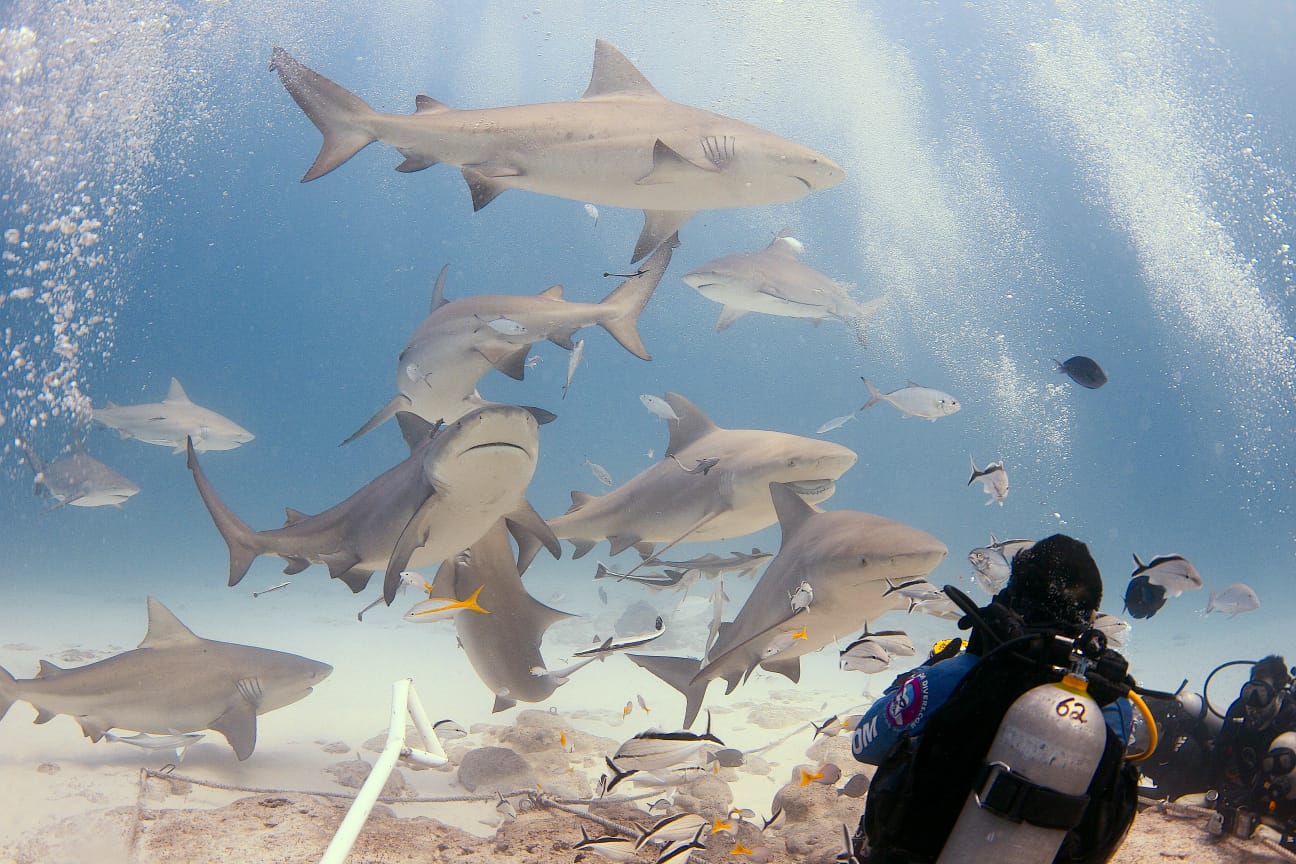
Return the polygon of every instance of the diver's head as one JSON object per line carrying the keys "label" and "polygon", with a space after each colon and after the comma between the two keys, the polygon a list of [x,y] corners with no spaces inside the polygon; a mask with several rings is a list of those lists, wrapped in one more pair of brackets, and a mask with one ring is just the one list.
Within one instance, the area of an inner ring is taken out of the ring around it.
{"label": "diver's head", "polygon": [[1066,535],[1055,534],[1019,551],[1013,558],[1010,577],[1005,587],[994,599],[1019,614],[1027,626],[1059,626],[1077,633],[1089,625],[1102,600],[1102,577],[1086,545]]}
{"label": "diver's head", "polygon": [[1280,708],[1280,694],[1291,682],[1285,661],[1280,655],[1269,655],[1254,664],[1248,681],[1242,686],[1239,696],[1244,712],[1244,723],[1254,727],[1263,727],[1273,720]]}

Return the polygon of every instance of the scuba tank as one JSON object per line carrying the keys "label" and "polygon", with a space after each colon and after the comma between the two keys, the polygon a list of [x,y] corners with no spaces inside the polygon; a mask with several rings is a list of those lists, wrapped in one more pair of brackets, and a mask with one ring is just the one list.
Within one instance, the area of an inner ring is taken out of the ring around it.
{"label": "scuba tank", "polygon": [[1079,823],[1089,799],[1085,794],[1103,755],[1106,743],[1107,728],[1100,705],[1088,695],[1086,681],[1081,675],[1085,662],[1077,656],[1071,671],[1060,682],[1038,685],[1020,696],[1009,708],[987,753],[985,763],[938,860],[938,864],[972,864],[991,860],[1016,864],[1046,864],[1053,861],[1069,830]]}
{"label": "scuba tank", "polygon": [[1261,764],[1264,777],[1264,784],[1267,795],[1271,803],[1270,809],[1276,809],[1276,805],[1280,802],[1296,800],[1296,732],[1287,731],[1278,735],[1273,739]]}

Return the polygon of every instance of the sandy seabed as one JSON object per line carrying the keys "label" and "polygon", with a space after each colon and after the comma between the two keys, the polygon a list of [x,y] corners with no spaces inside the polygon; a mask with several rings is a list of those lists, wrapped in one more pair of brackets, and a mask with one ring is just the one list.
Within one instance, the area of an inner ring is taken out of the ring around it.
{"label": "sandy seabed", "polygon": [[[395,610],[376,610],[359,625],[354,615],[366,600],[304,582],[252,601],[249,593],[206,584],[145,586],[202,637],[289,651],[331,663],[336,671],[304,700],[260,717],[256,752],[240,763],[220,735],[209,732],[166,777],[155,774],[176,756],[108,742],[92,745],[68,716],[34,726],[31,706],[16,703],[0,725],[0,864],[152,862],[318,862],[359,783],[385,743],[393,680],[410,676],[431,718],[451,717],[470,733],[445,745],[452,764],[433,770],[400,765],[348,862],[573,862],[597,858],[573,847],[584,829],[594,836],[655,821],[649,803],[673,796],[671,808],[720,817],[736,806],[756,815],[712,836],[693,859],[831,863],[842,849],[842,825],[854,826],[864,802],[838,792],[851,776],[869,770],[850,759],[848,735],[814,738],[809,722],[862,709],[899,669],[868,677],[839,671],[829,650],[806,658],[800,684],[760,671],[728,698],[716,684],[707,698],[714,731],[726,744],[750,753],[743,767],[720,769],[675,793],[623,783],[615,793],[639,798],[572,805],[592,798],[607,755],[627,738],[648,728],[678,729],[683,705],[679,695],[623,658],[613,657],[575,675],[544,704],[490,713],[492,698],[456,646],[452,625],[406,625]],[[0,664],[18,677],[31,676],[42,657],[70,667],[135,647],[144,634],[144,594],[120,593],[87,601],[0,585],[0,606],[25,613],[9,617],[0,647]],[[1295,857],[1263,842],[1212,837],[1203,817],[1148,811],[1140,814],[1116,862],[1294,861]],[[497,813],[497,798],[488,785],[469,790],[456,768],[466,753],[485,746],[508,747],[526,760],[523,774],[505,778],[505,791],[538,790],[538,796],[510,795],[517,818]],[[597,634],[614,632],[609,612],[585,608],[585,616],[552,627],[544,645],[549,668],[561,668]],[[686,654],[705,637],[708,602],[699,596],[674,611],[672,640],[661,652]],[[1163,650],[1148,644],[1134,659],[1152,683],[1164,686],[1180,647],[1172,639]],[[908,629],[918,645],[952,632],[952,624],[915,616],[884,621]],[[803,768],[814,773],[827,763],[839,766],[842,777],[833,785],[796,783]],[[562,587],[539,583],[533,594],[563,608]],[[763,833],[759,825],[779,806],[781,819]],[[410,798],[475,798],[426,804]],[[737,842],[757,854],[734,856]],[[657,851],[645,848],[641,860],[654,862]]]}

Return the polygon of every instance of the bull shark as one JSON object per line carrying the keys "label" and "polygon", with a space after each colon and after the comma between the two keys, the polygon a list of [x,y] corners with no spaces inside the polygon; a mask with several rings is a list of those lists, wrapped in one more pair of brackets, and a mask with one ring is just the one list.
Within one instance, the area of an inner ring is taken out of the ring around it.
{"label": "bull shark", "polygon": [[[523,379],[530,345],[546,339],[571,351],[573,333],[586,326],[600,325],[633,355],[646,360],[651,358],[637,331],[637,318],[665,273],[676,239],[662,244],[647,262],[599,303],[565,302],[562,287],[555,285],[534,296],[487,294],[446,301],[444,295],[446,268],[437,277],[430,313],[415,331],[398,357],[396,379],[398,394],[343,443],[350,443],[401,411],[411,411],[429,421],[451,421],[488,403],[475,390],[478,380],[493,368],[518,380]],[[499,321],[511,322],[505,333],[490,324]]]}
{"label": "bull shark", "polygon": [[505,190],[520,189],[583,202],[644,210],[646,220],[631,261],[639,261],[678,230],[697,210],[757,206],[798,200],[810,192],[832,187],[844,180],[844,171],[826,156],[741,121],[666,100],[616,47],[602,39],[596,41],[591,81],[581,98],[575,101],[464,110],[453,109],[423,94],[416,97],[413,115],[378,113],[354,94],[303,65],[280,47],[273,48],[270,64],[289,93],[323,135],[322,149],[301,182],[324,176],[375,140],[391,145],[406,158],[395,170],[412,173],[443,162],[460,168],[471,193],[474,210],[481,210]]}
{"label": "bull shark", "polygon": [[480,601],[491,610],[489,615],[459,615],[454,618],[457,635],[477,675],[495,695],[493,711],[497,712],[514,706],[519,701],[534,703],[543,701],[575,671],[589,660],[558,672],[547,672],[540,648],[544,633],[553,623],[572,616],[537,601],[524,588],[504,521],[498,521],[463,554],[441,563],[431,590],[438,596],[466,599],[480,590]]}
{"label": "bull shark", "polygon": [[173,453],[186,452],[186,438],[191,439],[196,452],[233,449],[254,439],[254,435],[236,423],[210,409],[197,405],[191,401],[176,378],[172,378],[165,398],[162,402],[120,407],[109,401],[104,408],[91,410],[92,420],[118,431],[123,439],[132,438],[155,445],[173,447]]}
{"label": "bull shark", "polygon": [[[799,681],[801,655],[817,651],[891,609],[902,608],[907,601],[886,589],[893,583],[927,576],[947,555],[947,547],[929,533],[877,515],[853,511],[819,512],[791,487],[772,482],[768,488],[782,531],[781,550],[762,575],[732,623],[721,623],[718,637],[704,664],[693,658],[626,655],[635,662],[686,695],[685,728],[693,724],[710,680],[724,678],[729,694],[758,666]],[[803,582],[813,587],[813,603],[799,608],[788,600]],[[796,638],[779,640],[777,654],[770,650],[771,643],[792,632]]]}
{"label": "bull shark", "polygon": [[434,426],[407,412],[398,417],[410,448],[410,456],[329,510],[312,517],[289,508],[284,528],[255,532],[221,501],[203,472],[191,447],[188,462],[201,496],[230,551],[229,586],[237,585],[259,554],[274,554],[289,562],[284,572],[293,575],[316,563],[328,566],[331,577],[343,580],[354,592],[362,591],[375,571],[385,571],[383,597],[390,606],[401,583],[400,572],[450,559],[483,535],[497,520],[504,518],[511,530],[560,555],[558,541],[524,496],[538,459],[538,422],[528,409],[500,404],[478,409],[445,426]]}
{"label": "bull shark", "polygon": [[64,669],[42,660],[35,678],[19,680],[0,668],[0,719],[16,701],[27,701],[37,709],[36,723],[45,723],[61,713],[73,717],[92,741],[99,742],[111,728],[171,736],[211,729],[224,735],[240,761],[248,758],[256,746],[257,716],[300,700],[333,671],[330,665],[292,654],[198,637],[159,601],[151,596],[148,600],[148,627],[144,641],[135,649],[78,668]]}
{"label": "bull shark", "polygon": [[853,298],[846,287],[801,262],[802,243],[782,232],[762,251],[729,255],[706,263],[685,274],[681,279],[705,297],[721,304],[722,308],[716,327],[717,331],[726,329],[749,312],[808,319],[817,324],[824,319],[837,319],[850,325],[862,343],[865,326],[886,302],[886,296],[861,303]]}
{"label": "bull shark", "polygon": [[55,500],[50,511],[67,505],[81,507],[113,506],[119,509],[125,501],[141,491],[136,485],[87,453],[78,437],[73,439],[72,454],[45,464],[26,440],[20,439],[28,460],[35,473],[35,490],[38,494],[43,491]]}
{"label": "bull shark", "polygon": [[[671,431],[665,458],[602,497],[573,491],[571,509],[548,522],[558,538],[572,540],[577,559],[589,551],[599,540],[607,538],[613,555],[633,546],[648,559],[681,541],[704,541],[736,537],[756,532],[774,523],[777,517],[768,492],[770,482],[782,482],[808,503],[823,501],[835,493],[835,481],[857,461],[856,453],[835,443],[773,431],[725,429],[716,425],[691,402],[675,392],[664,397],[680,419],[670,423]],[[705,474],[681,471],[675,460],[688,466],[699,460],[718,460]]]}

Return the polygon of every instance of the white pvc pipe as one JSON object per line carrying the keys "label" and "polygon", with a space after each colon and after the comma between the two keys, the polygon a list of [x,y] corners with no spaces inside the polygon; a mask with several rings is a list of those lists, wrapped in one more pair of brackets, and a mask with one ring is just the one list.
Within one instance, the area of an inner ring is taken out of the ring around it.
{"label": "white pvc pipe", "polygon": [[[387,743],[339,827],[321,859],[320,864],[343,864],[353,846],[400,755],[405,746],[405,718],[409,713],[412,679],[394,681],[391,714]],[[416,728],[420,722],[416,717]],[[425,714],[422,722],[426,724]],[[432,741],[437,740],[433,734]]]}

